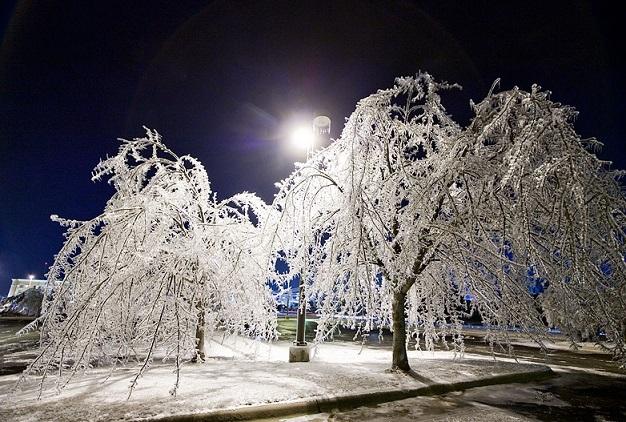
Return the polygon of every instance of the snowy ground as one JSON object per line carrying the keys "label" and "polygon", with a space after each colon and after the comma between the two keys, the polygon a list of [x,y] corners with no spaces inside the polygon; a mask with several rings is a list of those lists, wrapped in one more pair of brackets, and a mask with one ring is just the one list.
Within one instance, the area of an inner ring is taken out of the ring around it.
{"label": "snowy ground", "polygon": [[[571,351],[568,342],[557,337],[547,345],[553,350],[544,356],[534,343],[526,341],[521,336],[512,341],[517,345],[515,349],[520,362],[534,362],[549,365],[558,375],[544,380],[518,384],[495,385],[469,389],[431,397],[418,397],[328,413],[322,413],[275,419],[275,421],[302,422],[330,422],[341,421],[376,422],[380,421],[411,422],[439,421],[454,422],[478,421],[482,422],[519,421],[626,421],[626,369],[620,369],[618,364],[610,359],[609,355],[594,344],[586,343],[577,351]],[[467,350],[485,355],[490,350],[477,338],[466,343]],[[505,356],[497,353],[500,360]]]}
{"label": "snowy ground", "polygon": [[384,421],[407,422],[445,421],[452,422],[554,421],[626,421],[626,377],[591,374],[585,372],[560,372],[558,376],[537,382],[480,387],[431,397],[417,397],[369,406],[364,406],[345,411],[307,415],[276,419],[276,421],[295,422],[380,422]]}
{"label": "snowy ground", "polygon": [[[590,353],[609,354],[609,352],[596,343],[589,341],[582,341],[573,346],[571,342],[565,335],[559,334],[548,334],[548,340],[543,343],[549,350],[575,350],[580,353]],[[539,347],[537,343],[530,339],[524,333],[508,332],[507,334],[513,346],[523,346],[535,348]],[[486,332],[486,330],[464,327],[463,332],[466,339],[476,338],[483,339]],[[613,343],[607,343],[607,347],[612,347]]]}
{"label": "snowy ground", "polygon": [[389,372],[390,350],[376,348],[363,348],[346,342],[325,344],[316,348],[311,363],[286,363],[289,343],[281,342],[270,346],[232,337],[223,341],[210,341],[210,360],[203,364],[186,364],[177,397],[171,397],[168,392],[176,380],[171,366],[157,364],[143,377],[130,399],[126,400],[129,386],[135,367],[117,369],[108,380],[104,381],[107,369],[93,370],[69,384],[60,394],[56,394],[52,385],[45,389],[41,400],[37,401],[37,386],[34,380],[27,382],[24,391],[17,395],[11,395],[17,375],[0,376],[0,420],[22,421],[41,420],[129,420],[185,413],[200,413],[217,409],[326,396],[351,394],[376,390],[415,388],[434,382],[455,382],[537,369],[536,366],[500,361],[496,362],[484,356],[466,355],[465,359],[455,361],[449,352],[408,352],[418,378]]}
{"label": "snowy ground", "polygon": [[28,322],[15,319],[7,320],[3,317],[0,321],[0,376],[21,372],[29,361],[35,357],[39,342],[39,332],[32,332],[19,337],[14,334]]}

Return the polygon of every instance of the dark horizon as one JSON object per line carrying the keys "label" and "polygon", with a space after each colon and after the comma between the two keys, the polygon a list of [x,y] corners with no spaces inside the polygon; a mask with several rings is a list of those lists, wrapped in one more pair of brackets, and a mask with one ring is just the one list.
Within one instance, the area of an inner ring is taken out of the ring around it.
{"label": "dark horizon", "polygon": [[287,177],[304,154],[288,149],[286,132],[289,124],[326,113],[333,121],[331,137],[338,137],[344,121],[360,98],[392,85],[394,78],[425,70],[440,80],[459,83],[464,90],[445,94],[444,103],[456,120],[466,124],[471,116],[469,101],[483,99],[495,79],[501,77],[501,91],[517,86],[528,91],[534,82],[553,92],[552,100],[573,106],[581,112],[574,126],[583,137],[596,137],[606,145],[598,157],[614,162],[614,168],[625,168],[626,88],[621,23],[623,11],[589,1],[559,2],[524,2],[524,7],[483,1],[465,5],[401,1],[388,5],[383,2],[256,2],[245,6],[228,2],[100,2],[87,8],[80,2],[48,2],[45,6],[23,0],[0,5],[0,198],[0,294],[7,294],[11,278],[43,277],[63,241],[63,229],[48,219],[51,214],[74,219],[88,219],[100,213],[113,190],[103,182],[92,184],[89,173],[102,157],[116,153],[119,138],[142,137],[142,125],[159,130],[168,146],[180,155],[191,154],[203,163],[218,197],[226,197],[244,190],[258,193],[265,201],[271,201],[275,182]]}

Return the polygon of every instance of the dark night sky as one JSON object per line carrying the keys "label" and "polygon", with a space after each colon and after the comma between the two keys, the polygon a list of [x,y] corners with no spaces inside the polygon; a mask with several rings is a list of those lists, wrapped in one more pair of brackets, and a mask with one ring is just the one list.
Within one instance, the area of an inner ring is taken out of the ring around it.
{"label": "dark night sky", "polygon": [[581,112],[575,127],[584,136],[597,136],[606,146],[599,156],[614,161],[617,168],[626,168],[626,114],[625,49],[622,41],[625,12],[587,1],[495,2],[418,2],[270,2],[116,1],[0,2],[0,294],[6,294],[11,279],[32,273],[41,278],[62,242],[62,228],[49,220],[50,213],[83,220],[99,214],[112,191],[106,183],[91,183],[90,172],[101,157],[116,153],[118,138],[142,136],[142,124],[160,131],[173,151],[198,157],[204,164],[215,189],[221,198],[243,190],[256,192],[269,202],[274,194],[273,183],[287,176],[300,156],[286,146],[285,128],[293,121],[327,113],[333,120],[333,136],[338,136],[345,116],[349,115],[358,99],[392,84],[395,76],[414,74],[422,68],[440,79],[462,84],[463,91],[445,96],[449,111],[463,123],[470,117],[469,99],[482,100],[494,79],[501,76],[504,90],[516,85],[528,90],[534,81],[552,92],[554,100],[575,106]]}

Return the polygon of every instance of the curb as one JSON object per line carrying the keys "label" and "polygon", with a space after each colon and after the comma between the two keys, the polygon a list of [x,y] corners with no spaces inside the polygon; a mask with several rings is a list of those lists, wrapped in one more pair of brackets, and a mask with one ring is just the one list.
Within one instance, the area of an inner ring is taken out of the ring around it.
{"label": "curb", "polygon": [[215,410],[210,412],[141,419],[145,421],[164,422],[218,422],[251,420],[302,414],[322,413],[337,410],[346,410],[366,405],[371,405],[420,396],[436,395],[478,387],[493,385],[536,381],[552,377],[556,374],[546,365],[538,369],[530,372],[506,374],[472,380],[453,383],[437,383],[410,389],[376,390],[354,394],[319,396],[315,398],[223,409]]}

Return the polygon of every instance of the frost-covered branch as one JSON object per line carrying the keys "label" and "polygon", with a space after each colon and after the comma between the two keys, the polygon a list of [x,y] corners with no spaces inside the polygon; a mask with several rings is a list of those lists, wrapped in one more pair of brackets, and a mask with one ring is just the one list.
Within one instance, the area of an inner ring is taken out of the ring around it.
{"label": "frost-covered branch", "polygon": [[[625,201],[617,176],[587,148],[599,143],[581,139],[573,129],[574,109],[550,101],[549,94],[534,85],[530,93],[516,88],[496,94],[494,87],[483,101],[472,105],[476,115],[468,127],[463,129],[448,116],[438,93],[453,86],[436,82],[428,73],[412,78],[397,78],[394,88],[382,90],[360,101],[348,120],[340,138],[314,156],[282,183],[274,205],[280,212],[280,231],[291,233],[274,250],[286,252],[294,272],[307,271],[307,292],[322,313],[317,339],[325,339],[338,320],[365,331],[384,326],[394,330],[394,367],[409,369],[404,348],[407,341],[404,319],[412,336],[421,336],[428,349],[449,334],[455,335],[454,347],[462,352],[461,322],[467,315],[478,311],[486,323],[499,329],[492,338],[506,340],[506,327],[516,326],[539,341],[546,330],[544,319],[565,331],[573,339],[604,330],[617,356],[623,354],[625,335]],[[532,283],[539,284],[539,293],[529,288]]]}
{"label": "frost-covered branch", "polygon": [[[56,368],[57,385],[60,389],[76,374],[94,366],[110,364],[112,372],[117,364],[138,359],[142,362],[130,387],[130,394],[144,371],[148,370],[155,358],[174,364],[178,375],[183,361],[204,359],[204,335],[216,329],[270,340],[276,337],[275,302],[266,282],[266,253],[261,237],[266,220],[267,206],[254,195],[245,193],[220,201],[216,199],[203,166],[190,156],[179,157],[166,147],[155,131],[147,130],[147,137],[130,141],[122,141],[118,154],[99,163],[92,174],[95,180],[107,178],[116,190],[101,215],[89,221],[81,222],[52,218],[67,228],[65,244],[57,255],[48,275],[49,286],[55,286],[52,295],[45,300],[41,320],[41,352],[23,375],[42,373],[42,383],[50,370]],[[179,382],[179,375],[172,391],[175,395]]]}

